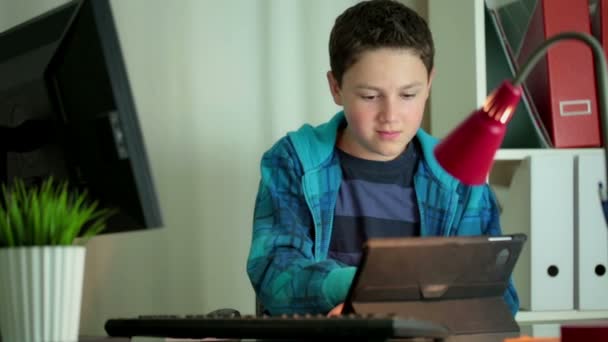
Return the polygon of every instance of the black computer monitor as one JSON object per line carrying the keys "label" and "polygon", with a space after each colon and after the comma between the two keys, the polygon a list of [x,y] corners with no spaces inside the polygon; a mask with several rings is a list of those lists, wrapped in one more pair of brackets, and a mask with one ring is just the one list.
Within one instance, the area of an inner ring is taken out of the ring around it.
{"label": "black computer monitor", "polygon": [[115,208],[119,212],[109,219],[105,233],[129,231],[162,226],[161,213],[141,133],[109,0],[81,0],[68,3],[0,33],[0,182],[10,184],[17,176],[29,184],[36,184],[52,175],[55,179],[68,180],[71,185],[88,191],[89,198],[98,200],[101,206]]}

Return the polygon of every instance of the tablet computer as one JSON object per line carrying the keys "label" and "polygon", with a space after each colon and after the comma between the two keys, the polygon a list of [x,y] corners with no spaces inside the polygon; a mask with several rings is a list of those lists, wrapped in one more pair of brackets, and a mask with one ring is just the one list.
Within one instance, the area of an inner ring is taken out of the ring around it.
{"label": "tablet computer", "polygon": [[369,239],[364,246],[363,255],[346,299],[344,312],[369,313],[394,313],[404,316],[435,321],[443,324],[455,333],[472,333],[488,331],[520,331],[503,297],[508,285],[511,274],[527,238],[524,234],[496,236],[420,237]]}

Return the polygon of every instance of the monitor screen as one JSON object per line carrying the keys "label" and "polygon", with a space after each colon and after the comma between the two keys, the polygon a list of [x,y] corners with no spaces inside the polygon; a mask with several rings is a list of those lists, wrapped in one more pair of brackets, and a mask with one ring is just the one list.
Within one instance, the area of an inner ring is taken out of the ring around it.
{"label": "monitor screen", "polygon": [[101,207],[115,208],[118,213],[109,219],[105,233],[129,231],[162,226],[161,213],[132,96],[109,0],[77,0],[66,4],[16,26],[0,34],[0,182],[7,184],[20,177],[27,184],[38,184],[50,176],[60,180],[66,180],[73,186],[87,191],[90,199],[98,200]]}

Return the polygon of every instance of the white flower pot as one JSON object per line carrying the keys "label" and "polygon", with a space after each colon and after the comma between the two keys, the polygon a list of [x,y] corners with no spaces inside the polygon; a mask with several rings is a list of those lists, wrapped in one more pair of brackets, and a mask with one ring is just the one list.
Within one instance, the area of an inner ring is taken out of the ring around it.
{"label": "white flower pot", "polygon": [[78,339],[85,255],[85,246],[42,246],[36,247],[0,248],[0,330],[3,342],[76,342]]}

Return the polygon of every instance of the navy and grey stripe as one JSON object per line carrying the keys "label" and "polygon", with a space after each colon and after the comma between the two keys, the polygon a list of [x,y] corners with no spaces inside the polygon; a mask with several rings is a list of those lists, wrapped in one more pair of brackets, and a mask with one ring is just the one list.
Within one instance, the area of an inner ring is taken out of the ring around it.
{"label": "navy and grey stripe", "polygon": [[404,153],[394,160],[385,162],[365,160],[349,155],[343,151],[337,150],[343,172],[343,179],[339,192],[335,210],[334,221],[329,251],[329,257],[350,265],[357,265],[360,259],[363,243],[370,238],[389,237],[406,237],[419,235],[419,213],[416,196],[413,186],[413,176],[419,160],[419,154],[416,143],[410,143]]}
{"label": "navy and grey stripe", "polygon": [[415,193],[413,188],[399,186],[394,184],[383,184],[375,183],[363,180],[347,180],[342,182],[335,211],[335,216],[352,216],[357,217],[362,216],[401,221],[414,222],[419,222],[419,213],[415,198]]}

